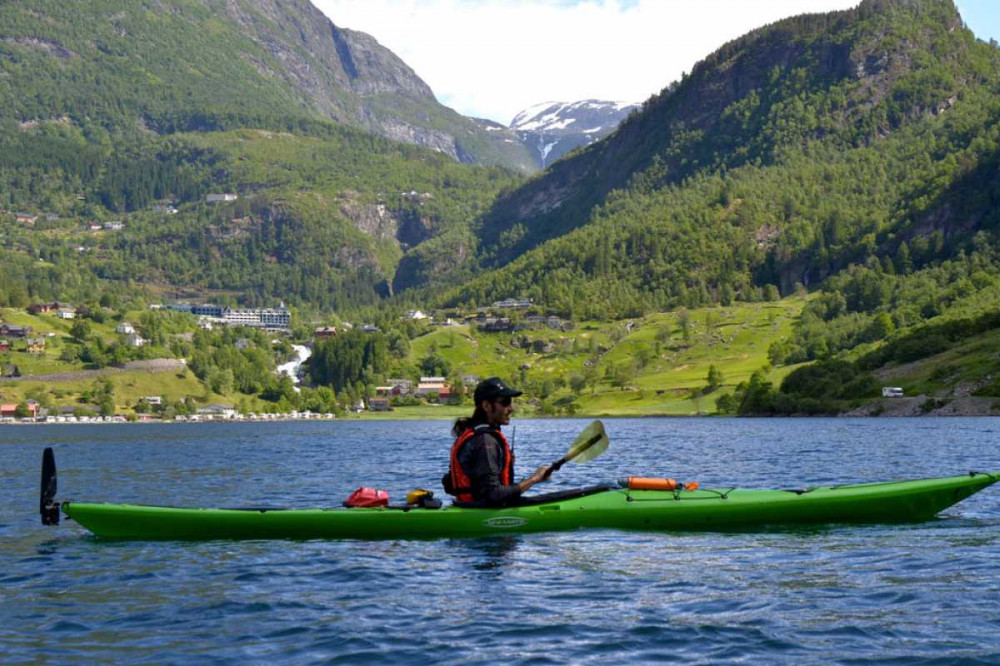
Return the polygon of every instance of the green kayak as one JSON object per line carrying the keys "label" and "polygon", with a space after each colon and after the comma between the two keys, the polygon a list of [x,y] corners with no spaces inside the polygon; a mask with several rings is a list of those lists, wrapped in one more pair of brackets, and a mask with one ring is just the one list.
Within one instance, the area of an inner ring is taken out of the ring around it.
{"label": "green kayak", "polygon": [[249,508],[239,509],[200,509],[66,501],[61,504],[62,512],[101,538],[149,540],[266,539],[424,539],[486,537],[503,534],[594,529],[613,529],[647,531],[744,529],[768,526],[846,522],[901,522],[927,520],[948,507],[1000,480],[1000,474],[970,473],[964,476],[895,482],[820,487],[803,490],[768,490],[725,488],[663,491],[605,487],[595,487],[538,496],[525,505],[499,509],[472,508],[451,506],[438,509],[401,507],[306,509]]}

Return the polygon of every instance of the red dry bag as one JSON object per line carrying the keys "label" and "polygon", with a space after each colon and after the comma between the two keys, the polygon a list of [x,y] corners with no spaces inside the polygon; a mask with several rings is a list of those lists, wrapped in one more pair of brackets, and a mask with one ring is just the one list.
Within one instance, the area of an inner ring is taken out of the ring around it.
{"label": "red dry bag", "polygon": [[352,493],[343,504],[346,507],[374,507],[387,506],[389,503],[389,495],[387,491],[366,487],[361,487]]}

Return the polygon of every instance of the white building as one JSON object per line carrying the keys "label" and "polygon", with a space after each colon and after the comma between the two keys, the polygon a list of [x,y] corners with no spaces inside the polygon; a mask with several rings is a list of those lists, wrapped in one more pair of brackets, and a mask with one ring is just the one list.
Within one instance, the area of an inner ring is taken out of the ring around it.
{"label": "white building", "polygon": [[416,390],[416,394],[422,396],[427,395],[432,393],[439,394],[446,390],[446,377],[421,377],[418,386]]}
{"label": "white building", "polygon": [[197,410],[197,415],[203,418],[218,419],[223,419],[227,420],[236,418],[237,411],[232,405],[214,404]]}
{"label": "white building", "polygon": [[125,335],[136,332],[131,323],[122,321],[116,328],[116,332]]}
{"label": "white building", "polygon": [[490,307],[497,308],[522,309],[531,307],[533,303],[532,299],[515,299],[511,298],[493,302]]}
{"label": "white building", "polygon": [[216,194],[210,194],[206,195],[206,203],[227,202],[238,200],[238,195],[233,193],[218,193]]}
{"label": "white building", "polygon": [[143,346],[147,342],[137,332],[133,331],[125,335],[125,342],[127,346],[134,347],[139,347]]}

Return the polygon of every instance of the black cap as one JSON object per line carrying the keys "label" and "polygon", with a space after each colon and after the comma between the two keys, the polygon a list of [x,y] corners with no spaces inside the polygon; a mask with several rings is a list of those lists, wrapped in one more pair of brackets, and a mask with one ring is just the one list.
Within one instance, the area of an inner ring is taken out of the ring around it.
{"label": "black cap", "polygon": [[477,405],[483,400],[492,400],[501,397],[517,397],[524,393],[510,387],[506,384],[498,377],[491,377],[481,381],[477,386],[474,393],[474,400]]}

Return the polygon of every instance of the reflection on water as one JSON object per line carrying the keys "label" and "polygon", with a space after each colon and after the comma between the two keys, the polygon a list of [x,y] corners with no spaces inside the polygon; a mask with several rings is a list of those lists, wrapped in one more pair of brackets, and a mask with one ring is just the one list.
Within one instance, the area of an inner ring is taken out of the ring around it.
{"label": "reflection on water", "polygon": [[[88,536],[71,522],[53,530],[37,524],[38,472],[42,447],[56,444],[61,497],[196,506],[260,505],[335,506],[360,484],[383,487],[397,500],[414,487],[435,488],[447,462],[450,423],[349,422],[10,428],[0,430],[0,640],[4,662],[301,663],[586,663],[678,661],[709,664],[760,659],[780,663],[883,662],[1000,663],[1000,492],[992,488],[954,507],[938,520],[912,525],[798,527],[758,532],[653,534],[588,531],[469,540],[155,543],[107,542]],[[634,474],[665,475],[715,486],[795,487],[952,474],[972,469],[1000,470],[996,419],[859,420],[640,419],[607,421],[612,448],[593,462],[565,467],[541,493]],[[560,456],[586,420],[518,422],[518,459],[522,474]]]}

